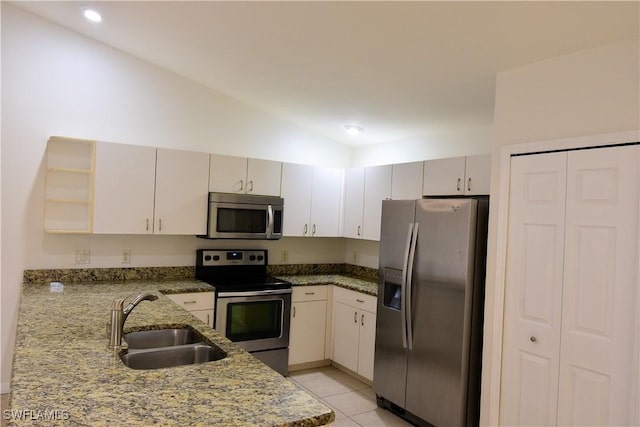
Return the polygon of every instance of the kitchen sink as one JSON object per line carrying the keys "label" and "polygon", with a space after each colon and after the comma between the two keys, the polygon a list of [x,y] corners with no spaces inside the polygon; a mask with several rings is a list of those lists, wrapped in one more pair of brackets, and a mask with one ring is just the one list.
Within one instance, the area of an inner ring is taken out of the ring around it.
{"label": "kitchen sink", "polygon": [[120,355],[121,359],[126,366],[133,369],[143,370],[156,369],[209,362],[223,359],[227,356],[226,352],[216,346],[203,343],[194,343],[196,344],[174,345],[176,346],[141,349],[137,350],[130,349],[123,351]]}
{"label": "kitchen sink", "polygon": [[129,349],[147,349],[152,348],[176,346],[188,344],[202,343],[206,340],[201,334],[191,327],[185,327],[181,328],[177,328],[159,329],[131,332],[123,335],[123,339],[127,344]]}

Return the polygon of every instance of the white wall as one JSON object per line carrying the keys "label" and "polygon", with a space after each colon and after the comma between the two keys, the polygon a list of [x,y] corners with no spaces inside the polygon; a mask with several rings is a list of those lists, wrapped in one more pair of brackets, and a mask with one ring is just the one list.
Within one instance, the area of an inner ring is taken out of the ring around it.
{"label": "white wall", "polygon": [[483,365],[481,425],[496,425],[498,420],[494,404],[499,397],[499,384],[492,384],[491,375],[501,367],[492,365],[492,345],[500,340],[502,336],[493,336],[494,299],[496,286],[496,230],[498,222],[506,220],[496,208],[499,203],[500,150],[505,145],[637,130],[640,129],[640,39],[635,38],[620,41],[546,60],[497,74],[494,121],[494,134],[492,164],[491,202],[493,207],[490,213],[487,270],[487,279]]}
{"label": "white wall", "polygon": [[[119,266],[119,253],[124,247],[132,249],[132,266],[194,265],[195,248],[220,245],[187,236],[73,236],[47,235],[43,231],[44,169],[43,156],[49,135],[59,135],[123,143],[190,150],[341,167],[350,164],[349,148],[140,60],[18,9],[2,3],[2,207],[2,266],[0,287],[2,308],[2,392],[7,392],[13,348],[19,290],[24,269],[72,267],[74,249],[91,249],[91,267]],[[290,263],[321,262],[343,262],[345,242],[339,239],[285,239],[265,245],[276,253],[276,263],[282,250],[288,250]]]}
{"label": "white wall", "polygon": [[455,131],[441,132],[405,140],[362,146],[353,149],[352,160],[352,167],[359,167],[377,165],[409,162],[449,157],[486,154],[491,153],[492,135],[492,126],[487,126],[467,128]]}

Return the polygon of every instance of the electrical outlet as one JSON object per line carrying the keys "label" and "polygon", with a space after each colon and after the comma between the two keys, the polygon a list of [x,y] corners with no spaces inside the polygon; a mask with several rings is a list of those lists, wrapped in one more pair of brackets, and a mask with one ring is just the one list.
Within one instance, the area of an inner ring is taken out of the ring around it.
{"label": "electrical outlet", "polygon": [[76,250],[75,253],[75,264],[89,264],[90,262],[90,251],[88,250]]}
{"label": "electrical outlet", "polygon": [[131,250],[129,249],[123,249],[122,252],[122,256],[121,263],[124,264],[130,264],[131,262]]}
{"label": "electrical outlet", "polygon": [[283,250],[281,253],[281,261],[287,263],[289,261],[288,252],[289,251]]}

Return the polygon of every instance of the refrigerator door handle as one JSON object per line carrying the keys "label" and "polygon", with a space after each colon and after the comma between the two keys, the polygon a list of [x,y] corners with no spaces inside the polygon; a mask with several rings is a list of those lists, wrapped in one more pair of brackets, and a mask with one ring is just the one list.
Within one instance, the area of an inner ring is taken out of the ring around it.
{"label": "refrigerator door handle", "polygon": [[406,315],[405,319],[407,334],[407,348],[412,351],[413,347],[413,338],[412,315],[412,277],[415,253],[417,244],[417,240],[419,223],[413,223],[413,230],[407,267],[406,292],[403,296],[406,296]]}
{"label": "refrigerator door handle", "polygon": [[404,255],[402,268],[401,291],[401,318],[402,334],[403,348],[407,349],[407,335],[406,312],[406,297],[408,261],[409,257],[412,237],[413,223],[409,223]]}

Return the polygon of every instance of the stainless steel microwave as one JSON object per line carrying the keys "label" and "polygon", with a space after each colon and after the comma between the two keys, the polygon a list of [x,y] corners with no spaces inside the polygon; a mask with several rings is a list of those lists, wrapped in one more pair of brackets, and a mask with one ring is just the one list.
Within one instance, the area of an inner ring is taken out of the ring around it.
{"label": "stainless steel microwave", "polygon": [[207,235],[202,237],[213,239],[257,239],[276,240],[282,237],[284,201],[281,197],[222,193],[212,193],[209,196]]}

